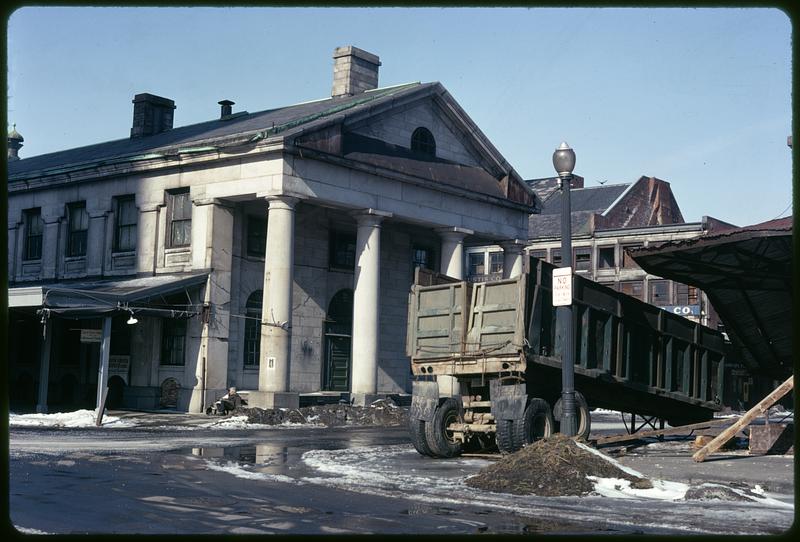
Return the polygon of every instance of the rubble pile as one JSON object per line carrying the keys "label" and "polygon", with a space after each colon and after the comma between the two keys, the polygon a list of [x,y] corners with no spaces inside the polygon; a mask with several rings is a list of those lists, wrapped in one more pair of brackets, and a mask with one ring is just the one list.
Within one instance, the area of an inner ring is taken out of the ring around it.
{"label": "rubble pile", "polygon": [[248,423],[274,425],[289,423],[306,424],[304,423],[323,425],[329,427],[347,425],[380,426],[398,426],[407,424],[407,409],[398,406],[390,399],[382,399],[364,407],[353,406],[347,403],[341,404],[314,405],[297,409],[269,409],[240,407],[231,413],[235,416],[247,416]]}
{"label": "rubble pile", "polygon": [[576,496],[585,495],[593,491],[594,485],[586,476],[594,476],[600,478],[619,478],[631,481],[631,487],[648,490],[653,484],[648,480],[634,476],[620,469],[611,462],[577,445],[573,439],[558,434],[549,438],[540,440],[515,453],[506,456],[497,462],[483,469],[476,475],[467,479],[466,484],[472,487],[491,491],[522,495],[555,496]]}

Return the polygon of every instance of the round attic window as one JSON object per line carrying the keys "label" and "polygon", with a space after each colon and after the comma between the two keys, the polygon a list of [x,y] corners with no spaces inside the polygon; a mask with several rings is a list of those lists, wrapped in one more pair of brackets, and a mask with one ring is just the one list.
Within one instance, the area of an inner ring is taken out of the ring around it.
{"label": "round attic window", "polygon": [[418,127],[413,133],[411,137],[411,150],[417,152],[433,157],[436,157],[436,143],[433,135],[426,127]]}

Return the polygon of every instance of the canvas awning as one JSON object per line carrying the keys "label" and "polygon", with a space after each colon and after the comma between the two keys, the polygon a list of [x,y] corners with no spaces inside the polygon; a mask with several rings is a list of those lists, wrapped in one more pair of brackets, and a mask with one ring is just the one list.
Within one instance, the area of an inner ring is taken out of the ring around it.
{"label": "canvas awning", "polygon": [[205,284],[209,272],[190,274],[169,274],[121,280],[103,280],[76,282],[64,282],[24,287],[9,288],[8,294],[9,309],[24,309],[47,310],[49,314],[75,318],[92,318],[119,311],[132,312],[138,315],[155,315],[163,317],[185,317],[197,314],[197,309],[190,302],[188,295],[185,302],[169,304],[162,298]]}
{"label": "canvas awning", "polygon": [[710,302],[721,318],[732,342],[742,353],[742,362],[754,373],[785,380],[792,372],[792,296],[792,216],[690,240],[668,242],[630,251],[633,258],[647,272],[669,279],[698,287],[706,293]]}

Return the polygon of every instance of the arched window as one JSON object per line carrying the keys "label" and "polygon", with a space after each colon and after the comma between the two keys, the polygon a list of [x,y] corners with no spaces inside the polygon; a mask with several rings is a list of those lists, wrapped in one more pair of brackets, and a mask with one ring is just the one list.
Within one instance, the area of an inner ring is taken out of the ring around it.
{"label": "arched window", "polygon": [[246,311],[244,345],[244,364],[245,368],[258,367],[260,355],[262,306],[263,295],[262,290],[257,290],[248,297],[246,304]]}
{"label": "arched window", "polygon": [[422,127],[418,127],[413,133],[411,137],[411,150],[417,152],[433,157],[436,157],[436,143],[433,134],[426,128]]}

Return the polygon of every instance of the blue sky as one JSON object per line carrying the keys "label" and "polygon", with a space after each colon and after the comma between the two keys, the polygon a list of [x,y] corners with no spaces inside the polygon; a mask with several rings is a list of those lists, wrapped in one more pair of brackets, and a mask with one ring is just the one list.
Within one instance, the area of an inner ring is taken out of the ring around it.
{"label": "blue sky", "polygon": [[146,91],[176,100],[175,126],[217,118],[221,98],[235,100],[234,110],[256,111],[330,96],[333,48],[351,44],[381,56],[380,86],[416,81],[439,81],[444,85],[523,178],[552,176],[551,152],[565,139],[577,152],[576,173],[585,177],[587,184],[632,182],[643,174],[669,181],[687,221],[698,221],[705,214],[743,226],[791,214],[791,151],[785,142],[791,131],[791,21],[777,9],[381,8],[133,8],[25,7],[13,13],[8,22],[8,119],[26,139],[21,158],[129,136],[133,95]]}

